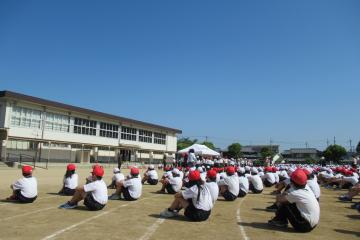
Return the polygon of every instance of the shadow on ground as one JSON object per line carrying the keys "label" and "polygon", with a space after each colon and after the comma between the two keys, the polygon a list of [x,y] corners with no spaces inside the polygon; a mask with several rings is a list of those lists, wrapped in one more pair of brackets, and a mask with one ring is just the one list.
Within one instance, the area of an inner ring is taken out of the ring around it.
{"label": "shadow on ground", "polygon": [[360,232],[351,231],[342,229],[335,229],[334,231],[345,234],[349,234],[354,235],[360,237]]}
{"label": "shadow on ground", "polygon": [[347,215],[347,217],[352,219],[359,220],[360,220],[360,215]]}
{"label": "shadow on ground", "polygon": [[[170,218],[166,218],[166,220],[182,221],[190,222],[186,217],[182,215],[178,215],[177,217]],[[147,215],[154,218],[163,218],[158,214],[149,214],[151,215]]]}
{"label": "shadow on ground", "polygon": [[246,227],[250,227],[258,229],[262,229],[267,230],[276,231],[290,233],[296,233],[294,229],[292,228],[278,228],[270,226],[267,223],[263,222],[253,222],[245,223],[247,222],[238,223],[238,225],[244,226]]}

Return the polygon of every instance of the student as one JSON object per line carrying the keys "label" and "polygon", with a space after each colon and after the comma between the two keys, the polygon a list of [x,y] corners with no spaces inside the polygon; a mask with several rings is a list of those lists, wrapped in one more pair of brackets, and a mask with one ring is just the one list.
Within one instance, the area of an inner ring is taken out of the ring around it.
{"label": "student", "polygon": [[111,184],[109,185],[108,186],[109,189],[115,189],[116,187],[116,183],[119,182],[123,181],[125,178],[124,174],[121,173],[119,168],[115,167],[113,170],[113,175]]}
{"label": "student", "polygon": [[277,196],[277,203],[279,207],[274,218],[267,223],[272,226],[283,227],[287,227],[289,221],[296,231],[303,232],[309,232],[313,230],[317,225],[319,221],[320,215],[320,211],[319,204],[310,188],[307,185],[307,177],[302,169],[296,169],[291,175],[291,188],[287,194]]}
{"label": "student", "polygon": [[263,189],[263,183],[259,175],[258,174],[258,170],[254,167],[252,167],[250,171],[251,173],[252,174],[248,177],[249,183],[249,190],[256,194],[258,194],[262,193]]}
{"label": "student", "polygon": [[144,174],[144,176],[142,180],[142,184],[144,184],[146,182],[151,185],[157,185],[158,181],[158,175],[155,169],[154,165],[149,165],[148,169],[147,170]]}
{"label": "student", "polygon": [[342,194],[339,198],[339,200],[344,201],[352,201],[353,197],[359,194],[360,192],[360,183],[355,184],[353,187],[352,186],[349,190],[347,194],[343,195]]}
{"label": "student", "polygon": [[156,193],[165,193],[174,194],[180,191],[183,183],[182,177],[181,179],[180,174],[180,170],[179,170],[176,168],[174,168],[170,173],[169,171],[161,181],[162,185],[162,188]]}
{"label": "student", "polygon": [[239,193],[239,179],[236,173],[236,176],[235,173],[235,168],[232,166],[226,168],[226,173],[228,175],[224,178],[220,180],[218,184],[220,189],[220,193],[224,198],[225,200],[229,201],[233,201],[238,197]]}
{"label": "student", "polygon": [[248,179],[245,175],[245,169],[243,167],[239,167],[237,168],[237,172],[239,179],[239,192],[238,197],[245,197],[249,190],[249,183]]}
{"label": "student", "polygon": [[273,187],[271,186],[275,185],[276,181],[275,175],[274,175],[272,167],[265,167],[264,172],[265,170],[265,174],[262,177],[263,183],[265,186],[266,187]]}
{"label": "student", "polygon": [[314,178],[313,170],[310,168],[304,168],[303,170],[304,172],[307,176],[307,184],[314,194],[314,195],[318,202],[320,199],[321,192],[320,187],[316,180],[316,178]]}
{"label": "student", "polygon": [[179,211],[182,209],[185,209],[184,214],[189,220],[194,221],[204,221],[208,219],[211,213],[211,210],[213,206],[213,200],[208,186],[204,184],[200,177],[200,173],[197,171],[191,171],[188,176],[189,180],[189,188],[181,192],[175,194],[175,198],[170,207],[161,212],[160,215],[162,217],[168,218],[177,216]]}
{"label": "student", "polygon": [[67,209],[71,209],[76,208],[81,200],[84,200],[84,204],[87,208],[87,209],[91,211],[95,211],[100,210],[104,208],[108,200],[107,193],[107,186],[103,180],[104,170],[101,166],[98,165],[93,167],[92,172],[92,181],[85,185],[77,188],[71,200],[66,203],[59,206],[59,208]]}
{"label": "student", "polygon": [[73,196],[77,187],[78,187],[78,174],[75,173],[76,165],[74,164],[68,164],[67,167],[67,169],[63,179],[63,186],[61,190],[59,192],[60,195],[71,196]]}
{"label": "student", "polygon": [[205,183],[208,188],[209,188],[211,195],[213,203],[214,205],[218,197],[219,193],[219,189],[218,185],[216,181],[217,177],[217,172],[214,170],[210,170],[207,172],[206,183]]}
{"label": "student", "polygon": [[22,168],[22,172],[23,178],[22,178],[18,180],[13,184],[10,187],[13,191],[12,195],[5,200],[12,201],[22,203],[31,203],[35,201],[37,197],[38,192],[37,189],[37,182],[36,178],[32,176],[33,167],[29,166],[23,166]]}
{"label": "student", "polygon": [[140,198],[142,193],[142,185],[141,180],[139,176],[139,169],[133,166],[130,170],[130,174],[125,181],[117,182],[117,186],[116,191],[114,194],[109,197],[109,199],[113,200],[117,200],[121,199],[121,194],[123,195],[125,200],[130,201],[134,201]]}

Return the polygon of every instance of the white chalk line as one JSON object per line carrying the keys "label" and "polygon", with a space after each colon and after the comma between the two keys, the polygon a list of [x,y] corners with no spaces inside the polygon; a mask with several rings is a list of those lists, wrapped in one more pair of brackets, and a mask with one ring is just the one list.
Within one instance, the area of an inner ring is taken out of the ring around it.
{"label": "white chalk line", "polygon": [[56,237],[61,234],[78,226],[88,222],[105,215],[113,212],[119,209],[119,208],[127,206],[132,203],[136,203],[147,199],[156,197],[158,196],[154,196],[154,197],[143,198],[137,201],[125,204],[122,205],[113,209],[99,214],[92,217],[79,222],[70,226],[55,232],[56,233],[54,233],[43,238],[41,239],[43,240],[47,240]]}
{"label": "white chalk line", "polygon": [[242,223],[240,212],[240,208],[242,203],[244,199],[244,198],[240,201],[237,211],[237,220],[240,230],[242,237],[245,240],[249,240],[249,239],[244,228],[241,223]]}
{"label": "white chalk line", "polygon": [[149,227],[147,232],[141,237],[140,236],[139,240],[146,240],[150,239],[151,236],[155,233],[158,228],[165,220],[164,218],[161,218],[159,219],[153,224]]}
{"label": "white chalk line", "polygon": [[56,207],[48,207],[50,208],[41,209],[34,211],[29,212],[22,214],[10,216],[11,217],[1,218],[0,221],[2,221],[9,220],[14,218],[30,215],[41,212],[46,211],[53,209],[56,209]]}

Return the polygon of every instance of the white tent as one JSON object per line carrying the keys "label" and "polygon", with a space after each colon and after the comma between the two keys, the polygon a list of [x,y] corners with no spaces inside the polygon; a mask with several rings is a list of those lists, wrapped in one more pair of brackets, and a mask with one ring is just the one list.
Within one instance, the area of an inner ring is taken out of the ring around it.
{"label": "white tent", "polygon": [[190,149],[194,149],[196,155],[206,155],[215,156],[219,156],[221,155],[217,152],[211,149],[204,145],[198,144],[193,144],[193,145],[186,148],[178,151],[178,153],[188,153]]}

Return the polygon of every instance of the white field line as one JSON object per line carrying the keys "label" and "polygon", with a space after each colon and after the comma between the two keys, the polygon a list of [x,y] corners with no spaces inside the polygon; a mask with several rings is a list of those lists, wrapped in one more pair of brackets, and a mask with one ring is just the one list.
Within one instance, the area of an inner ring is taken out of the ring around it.
{"label": "white field line", "polygon": [[146,240],[150,239],[151,236],[155,233],[157,229],[165,220],[164,218],[161,218],[159,219],[153,224],[149,227],[147,232],[141,237],[140,236],[139,240]]}
{"label": "white field line", "polygon": [[141,199],[137,201],[128,203],[129,204],[124,204],[111,210],[103,212],[90,218],[84,220],[70,226],[55,232],[56,233],[54,233],[43,238],[42,239],[42,240],[46,240],[54,238],[61,234],[78,226],[91,221],[95,219],[105,215],[113,212],[117,210],[122,207],[129,206],[127,205],[134,203],[132,204],[151,198],[158,197],[159,195],[155,196]]}
{"label": "white field line", "polygon": [[0,221],[2,221],[9,220],[15,218],[29,215],[45,211],[53,209],[56,209],[56,207],[48,207],[50,208],[41,209],[34,211],[29,212],[22,214],[10,216],[11,217],[1,218]]}
{"label": "white field line", "polygon": [[241,224],[242,222],[240,212],[240,208],[242,203],[244,199],[244,198],[240,201],[237,211],[237,221],[239,225],[240,231],[243,239],[245,240],[249,240],[249,239],[244,228]]}
{"label": "white field line", "polygon": [[[48,196],[46,197],[38,198],[34,201],[36,202],[36,200],[39,200],[53,198],[58,197],[60,196]],[[14,202],[6,202],[4,203],[0,203],[0,206],[9,205],[10,204],[14,204]]]}

